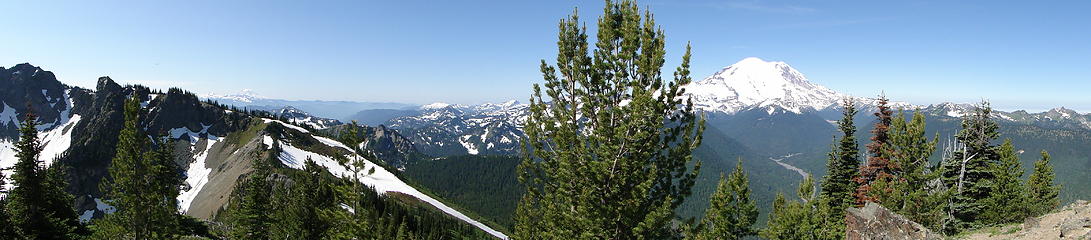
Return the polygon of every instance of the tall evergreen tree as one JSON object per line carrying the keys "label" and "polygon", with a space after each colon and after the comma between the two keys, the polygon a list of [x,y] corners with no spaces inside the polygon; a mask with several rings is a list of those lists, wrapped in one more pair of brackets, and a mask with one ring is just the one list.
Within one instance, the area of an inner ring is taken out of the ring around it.
{"label": "tall evergreen tree", "polygon": [[1021,221],[1029,215],[1029,211],[1027,207],[1027,193],[1021,179],[1024,171],[1020,162],[1014,146],[1010,139],[1006,139],[999,149],[999,162],[993,165],[994,179],[990,181],[993,189],[989,197],[985,200],[988,205],[987,209],[983,214],[986,223],[995,224],[1000,224]]}
{"label": "tall evergreen tree", "polygon": [[334,187],[341,202],[345,203],[353,211],[345,211],[339,208],[334,208],[322,213],[336,223],[330,230],[330,235],[336,235],[336,238],[344,238],[363,239],[372,237],[369,227],[367,215],[367,209],[360,207],[365,197],[364,193],[366,186],[360,183],[360,178],[374,173],[374,167],[367,169],[366,160],[360,155],[367,155],[368,150],[361,147],[363,141],[361,135],[360,127],[357,121],[353,120],[344,130],[340,135],[341,141],[352,148],[355,153],[350,156],[349,163],[353,175],[349,178],[350,184]]}
{"label": "tall evergreen tree", "polygon": [[[841,137],[831,149],[827,163],[827,172],[821,182],[821,197],[825,206],[831,213],[842,217],[829,218],[834,221],[830,226],[839,227],[843,230],[843,218],[845,209],[853,205],[855,201],[854,196],[857,186],[853,180],[858,173],[858,169],[860,165],[859,154],[859,146],[855,138],[856,129],[853,119],[858,111],[851,99],[844,99],[842,105],[842,119],[837,122],[838,128],[841,133]],[[839,229],[829,229],[834,232]]]}
{"label": "tall evergreen tree", "polygon": [[735,169],[726,180],[722,174],[716,192],[710,197],[710,205],[696,232],[690,239],[741,239],[748,236],[754,235],[758,232],[752,227],[758,216],[758,210],[755,203],[750,197],[749,179],[742,167],[741,158]]}
{"label": "tall evergreen tree", "polygon": [[685,101],[683,86],[690,82],[688,46],[672,81],[665,82],[660,75],[664,60],[664,33],[658,29],[650,12],[641,13],[635,1],[624,0],[620,2],[607,1],[603,15],[599,18],[596,48],[589,56],[586,30],[575,13],[560,22],[557,65],[551,66],[542,61],[541,68],[545,82],[545,98],[541,86],[535,84],[528,119],[525,125],[524,158],[520,166],[520,179],[528,188],[517,210],[514,238],[581,239],[614,239],[663,238],[674,234],[670,226],[676,209],[690,193],[700,163],[691,169],[692,152],[700,143],[704,122],[695,112],[691,101]]}
{"label": "tall evergreen tree", "polygon": [[314,240],[327,238],[329,229],[334,226],[329,217],[321,213],[335,207],[334,203],[335,195],[332,187],[333,183],[323,176],[329,173],[326,168],[319,165],[309,158],[307,158],[304,165],[304,177],[298,180],[291,189],[289,206],[285,210],[288,215],[280,219],[280,223],[287,226],[278,236],[285,236],[291,239],[299,239]]}
{"label": "tall evergreen tree", "polygon": [[[890,178],[894,178],[893,172],[896,171],[895,166],[891,164],[888,154],[890,146],[890,139],[888,133],[891,124],[893,112],[888,105],[888,99],[881,95],[878,100],[878,109],[874,116],[876,116],[877,120],[871,132],[873,136],[870,138],[871,142],[867,145],[868,155],[866,163],[860,167],[860,171],[854,180],[858,185],[855,195],[857,205],[862,205],[867,201],[876,202],[879,200],[868,195],[872,188],[871,183],[877,180]],[[890,189],[880,189],[887,192]]]}
{"label": "tall evergreen tree", "polygon": [[75,238],[76,222],[70,196],[63,194],[63,187],[56,180],[56,175],[49,174],[39,158],[43,146],[38,140],[37,116],[31,113],[27,113],[20,127],[20,138],[15,147],[17,161],[13,168],[12,181],[14,187],[6,197],[7,210],[11,216],[11,226],[20,237],[30,239],[68,239]]}
{"label": "tall evergreen tree", "polygon": [[153,147],[152,142],[139,126],[141,110],[139,101],[134,97],[126,100],[124,107],[124,122],[122,131],[118,134],[117,152],[112,160],[107,181],[102,187],[110,203],[118,210],[95,222],[95,232],[92,237],[98,239],[162,239],[175,238],[180,230],[177,212],[178,172],[173,162],[172,148],[166,141],[160,142],[159,147]]}
{"label": "tall evergreen tree", "polygon": [[914,113],[911,120],[906,120],[904,109],[892,120],[888,134],[891,143],[887,153],[892,165],[896,166],[893,172],[894,178],[882,179],[872,183],[879,187],[871,188],[870,197],[877,199],[881,205],[931,229],[939,229],[946,214],[943,210],[948,194],[947,188],[935,182],[941,175],[937,169],[929,164],[929,159],[936,148],[938,141],[938,134],[933,140],[929,141],[925,134],[925,117],[919,110]]}
{"label": "tall evergreen tree", "polygon": [[1060,186],[1054,184],[1054,179],[1055,175],[1050,160],[1050,155],[1044,149],[1041,153],[1041,158],[1035,162],[1033,171],[1027,181],[1027,198],[1030,203],[1029,208],[1030,214],[1035,216],[1048,213],[1059,205],[1059,196]]}
{"label": "tall evergreen tree", "polygon": [[991,117],[992,110],[987,101],[982,103],[975,107],[974,112],[964,117],[962,121],[962,128],[956,135],[957,143],[952,147],[950,155],[943,159],[942,167],[944,184],[953,191],[947,210],[949,216],[944,228],[948,233],[980,225],[983,219],[981,215],[989,206],[982,200],[988,198],[994,189],[990,182],[996,178],[992,167],[999,158],[998,146],[993,143],[999,136],[998,130],[999,126]]}
{"label": "tall evergreen tree", "polygon": [[844,233],[844,221],[845,209],[852,206],[855,202],[854,194],[858,184],[853,180],[857,174],[860,163],[859,158],[859,146],[855,138],[856,128],[854,124],[854,118],[858,111],[851,99],[844,99],[841,104],[842,110],[842,119],[837,122],[838,129],[841,133],[840,138],[836,140],[828,154],[827,167],[827,174],[822,178],[820,195],[815,203],[820,225],[817,232],[820,237],[830,235],[834,237],[841,237]]}
{"label": "tall evergreen tree", "polygon": [[[271,210],[269,206],[271,187],[269,183],[266,179],[269,175],[270,171],[269,161],[261,158],[254,158],[252,162],[253,166],[253,170],[248,174],[247,180],[243,182],[239,188],[242,194],[236,203],[239,207],[237,212],[232,219],[234,224],[231,235],[236,239],[250,239],[259,240],[270,239],[269,229],[271,227],[271,220],[269,212]],[[270,153],[269,156],[275,158],[277,153]]]}

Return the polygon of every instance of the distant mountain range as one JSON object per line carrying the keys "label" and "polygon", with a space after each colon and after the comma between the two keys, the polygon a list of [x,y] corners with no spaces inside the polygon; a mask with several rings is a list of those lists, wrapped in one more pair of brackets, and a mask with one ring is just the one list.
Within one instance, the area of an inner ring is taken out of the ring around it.
{"label": "distant mountain range", "polygon": [[366,102],[344,101],[300,100],[291,100],[277,99],[264,97],[248,89],[244,89],[240,93],[223,95],[213,94],[208,94],[201,97],[204,99],[212,100],[223,104],[257,110],[275,111],[289,106],[309,112],[322,117],[334,119],[348,119],[359,111],[371,109],[395,109],[412,108],[418,106],[413,104],[386,102]]}

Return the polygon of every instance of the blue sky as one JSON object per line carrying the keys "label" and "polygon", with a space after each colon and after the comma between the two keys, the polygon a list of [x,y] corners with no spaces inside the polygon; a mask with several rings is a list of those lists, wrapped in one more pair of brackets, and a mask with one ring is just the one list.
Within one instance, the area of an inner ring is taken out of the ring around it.
{"label": "blue sky", "polygon": [[[531,83],[539,82],[538,61],[555,56],[556,22],[579,6],[583,18],[592,22],[602,8],[602,1],[222,1],[56,1],[10,4],[0,17],[4,25],[0,39],[0,66],[29,62],[55,72],[64,83],[91,88],[98,76],[108,75],[123,83],[139,83],[159,88],[176,86],[202,93],[234,93],[246,88],[276,98],[428,103],[438,101],[461,103],[527,99]],[[895,99],[923,105],[945,101],[971,102],[989,98],[996,108],[1042,110],[1060,106],[1091,112],[1091,13],[1090,1],[776,1],[770,0],[686,1],[644,0],[639,4],[650,7],[667,34],[668,66],[673,69],[686,42],[693,43],[693,74],[699,79],[750,55],[789,63],[813,81],[839,91],[860,96],[876,95],[882,90]]]}

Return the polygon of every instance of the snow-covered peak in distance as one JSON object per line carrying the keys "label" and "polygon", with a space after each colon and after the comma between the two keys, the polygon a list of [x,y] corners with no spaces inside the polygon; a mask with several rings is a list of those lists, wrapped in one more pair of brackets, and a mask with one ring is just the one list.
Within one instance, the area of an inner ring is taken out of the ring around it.
{"label": "snow-covered peak in distance", "polygon": [[427,104],[420,107],[421,110],[432,110],[445,108],[451,106],[452,106],[452,104],[440,102],[434,102],[436,103]]}
{"label": "snow-covered peak in distance", "polygon": [[228,100],[243,103],[252,103],[258,100],[267,98],[259,95],[251,89],[244,89],[239,93],[235,94],[223,95],[218,95],[214,93],[208,94],[203,97],[206,99],[215,99]]}
{"label": "snow-covered peak in distance", "polygon": [[808,109],[815,110],[823,109],[837,103],[848,96],[811,82],[801,73],[784,62],[767,61],[754,57],[750,57],[724,68],[718,72],[702,80],[693,82],[686,87],[687,95],[691,96],[696,107],[705,111],[733,113],[743,110],[757,107],[773,109],[778,108],[791,112],[800,113]]}

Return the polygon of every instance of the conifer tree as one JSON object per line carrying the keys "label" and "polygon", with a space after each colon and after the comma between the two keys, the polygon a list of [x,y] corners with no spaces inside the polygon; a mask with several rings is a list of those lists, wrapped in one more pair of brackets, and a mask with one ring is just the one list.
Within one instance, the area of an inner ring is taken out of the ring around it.
{"label": "conifer tree", "polygon": [[688,46],[672,81],[664,81],[660,75],[664,60],[664,33],[658,29],[650,12],[641,12],[634,1],[624,0],[620,2],[607,1],[603,15],[599,18],[596,48],[589,54],[586,30],[575,13],[560,22],[557,65],[551,66],[542,61],[541,68],[545,81],[544,88],[535,84],[525,131],[528,138],[523,140],[524,158],[519,168],[520,179],[528,188],[517,209],[514,239],[613,239],[664,238],[672,234],[671,223],[675,210],[690,193],[699,165],[691,168],[692,151],[699,145],[704,124],[695,112],[691,101],[684,101],[683,86],[690,82]]}
{"label": "conifer tree", "polygon": [[180,230],[177,211],[178,178],[178,172],[173,162],[172,148],[166,141],[160,142],[159,146],[153,148],[151,141],[139,126],[141,110],[139,101],[134,97],[126,100],[124,107],[124,122],[122,131],[118,135],[117,152],[112,160],[107,181],[101,185],[110,204],[118,210],[95,222],[93,238],[98,239],[161,239],[177,237]]}
{"label": "conifer tree", "polygon": [[[0,171],[0,193],[4,193],[5,197],[0,197],[0,226],[13,226],[12,221],[10,215],[7,210],[7,200],[6,196],[10,193],[5,189],[6,184],[5,177],[3,171]],[[17,239],[17,233],[14,227],[4,227],[0,229],[0,239]]]}
{"label": "conifer tree", "polygon": [[999,162],[993,165],[994,179],[990,181],[994,190],[990,194],[989,198],[985,200],[988,205],[987,210],[983,213],[986,223],[995,224],[1009,223],[1013,222],[1020,221],[1029,216],[1029,211],[1027,207],[1027,200],[1025,188],[1021,179],[1024,172],[1013,144],[1010,139],[1006,139],[999,149]]}
{"label": "conifer tree", "polygon": [[[856,184],[853,180],[858,173],[859,162],[859,146],[855,138],[856,129],[853,119],[858,111],[851,99],[844,99],[842,105],[842,119],[837,122],[838,128],[841,133],[841,137],[831,149],[827,163],[827,173],[823,178],[821,185],[821,197],[825,206],[831,213],[841,217],[830,218],[833,222],[829,226],[840,227],[843,232],[843,221],[844,211],[855,203],[854,194],[856,190]],[[828,229],[836,232],[839,229]]]}
{"label": "conifer tree", "polygon": [[943,182],[953,192],[948,205],[948,221],[945,225],[945,231],[950,233],[982,224],[982,213],[988,209],[988,205],[982,200],[988,198],[994,189],[990,182],[995,176],[992,166],[999,159],[998,146],[992,143],[999,137],[998,130],[999,126],[991,117],[991,108],[987,102],[983,102],[974,108],[974,112],[963,118],[962,123],[962,128],[956,135],[957,142],[949,156],[944,159],[942,164],[943,172]]}
{"label": "conifer tree", "polygon": [[[252,239],[257,240],[270,239],[269,230],[271,226],[271,220],[269,214],[270,208],[268,205],[270,198],[271,187],[269,183],[266,179],[269,175],[270,167],[267,160],[259,158],[254,158],[252,162],[253,166],[253,170],[249,174],[246,181],[242,183],[240,188],[243,194],[237,203],[239,207],[239,212],[233,217],[234,227],[231,235],[236,239]],[[275,157],[277,153],[273,153],[269,156]]]}
{"label": "conifer tree", "polygon": [[336,235],[336,238],[347,238],[362,239],[371,237],[372,233],[370,233],[366,210],[360,205],[365,199],[364,193],[366,186],[360,183],[360,178],[374,172],[374,167],[367,169],[366,160],[360,156],[366,154],[367,150],[361,147],[362,142],[360,128],[357,121],[353,120],[340,135],[341,141],[351,148],[354,152],[349,160],[349,165],[353,175],[349,178],[350,184],[334,187],[338,197],[353,211],[345,211],[339,208],[333,208],[322,213],[333,222],[337,223],[330,230],[330,235]]}
{"label": "conifer tree", "polygon": [[710,205],[695,234],[689,239],[741,239],[748,236],[754,235],[758,232],[752,227],[758,216],[758,210],[755,203],[750,197],[749,179],[742,167],[741,158],[735,169],[726,180],[722,174],[716,191],[710,199]]}
{"label": "conifer tree", "polygon": [[31,113],[27,113],[20,127],[20,140],[15,144],[17,162],[12,169],[12,182],[14,186],[6,197],[6,204],[7,210],[11,216],[11,225],[3,227],[11,227],[21,238],[34,239],[71,239],[76,237],[74,233],[78,224],[75,220],[75,216],[70,196],[63,192],[63,187],[56,179],[58,175],[48,173],[46,169],[38,159],[43,147],[38,138],[37,122],[37,116]]}
{"label": "conifer tree", "polygon": [[939,229],[945,214],[943,207],[949,194],[946,188],[939,184],[930,184],[941,176],[940,172],[929,164],[929,159],[936,148],[938,141],[938,134],[933,140],[929,141],[925,134],[925,117],[919,110],[914,113],[911,120],[906,120],[904,109],[892,120],[888,134],[891,143],[887,153],[892,164],[897,166],[892,174],[897,177],[886,179],[881,179],[873,184],[879,186],[871,189],[870,196],[878,200],[881,205],[931,229]]}
{"label": "conifer tree", "polygon": [[759,235],[764,238],[769,239],[839,239],[844,237],[844,229],[839,233],[829,231],[824,229],[826,220],[822,214],[825,213],[818,207],[814,192],[813,180],[808,176],[801,182],[796,196],[802,201],[787,201],[781,193],[778,193],[774,202],[772,211],[766,224],[766,228],[761,230]]}
{"label": "conifer tree", "polygon": [[1027,194],[1028,202],[1031,203],[1028,207],[1031,215],[1035,216],[1048,213],[1059,205],[1058,194],[1059,196],[1060,186],[1054,184],[1054,179],[1055,175],[1050,160],[1050,155],[1044,149],[1041,153],[1041,158],[1034,163],[1034,169],[1027,181]]}
{"label": "conifer tree", "polygon": [[[896,171],[895,166],[891,164],[888,154],[890,145],[890,139],[888,133],[891,123],[893,113],[888,105],[888,99],[884,96],[880,96],[878,100],[878,110],[874,115],[878,118],[871,132],[873,136],[870,138],[871,142],[867,145],[868,155],[867,160],[864,165],[860,167],[860,172],[854,180],[858,185],[855,195],[855,201],[858,206],[862,206],[866,201],[876,202],[879,200],[872,197],[868,194],[872,187],[871,183],[877,180],[889,178],[894,178],[893,172]],[[879,189],[883,191],[889,191],[889,189]],[[887,179],[889,182],[894,180]]]}

